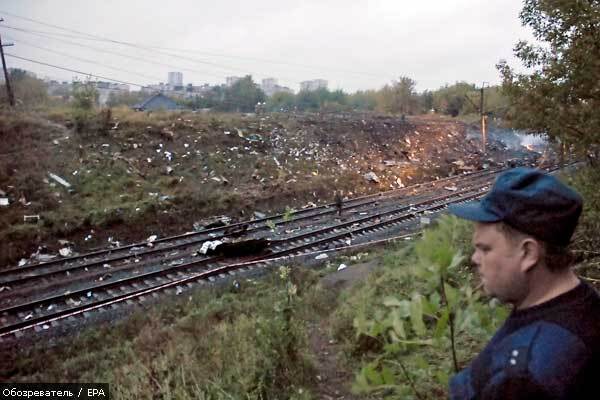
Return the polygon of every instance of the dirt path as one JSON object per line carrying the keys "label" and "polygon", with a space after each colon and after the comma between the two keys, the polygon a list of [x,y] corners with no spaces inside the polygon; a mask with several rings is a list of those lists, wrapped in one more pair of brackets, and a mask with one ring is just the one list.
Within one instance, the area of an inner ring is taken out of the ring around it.
{"label": "dirt path", "polygon": [[[315,356],[317,376],[316,398],[325,400],[340,399],[351,400],[365,398],[351,393],[351,387],[354,377],[354,372],[344,367],[342,359],[343,355],[341,345],[330,337],[329,318],[326,317],[315,321],[311,324],[309,338],[311,350]],[[321,282],[325,289],[333,290],[337,293],[364,279],[377,265],[376,260],[365,263],[352,265],[341,271],[337,271],[322,278]]]}

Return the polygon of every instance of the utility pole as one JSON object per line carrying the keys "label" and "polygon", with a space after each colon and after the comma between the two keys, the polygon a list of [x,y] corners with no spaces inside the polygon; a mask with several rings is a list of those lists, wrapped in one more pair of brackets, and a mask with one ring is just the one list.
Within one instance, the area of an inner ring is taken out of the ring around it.
{"label": "utility pole", "polygon": [[485,84],[488,82],[483,82],[480,91],[480,106],[479,108],[481,117],[481,121],[482,143],[482,148],[484,155],[486,151],[486,115],[484,109],[484,90]]}
{"label": "utility pole", "polygon": [[[3,48],[6,46],[11,46],[14,44],[8,44],[4,45],[2,44],[1,35],[0,37],[0,54],[2,62],[5,79],[5,81],[9,102],[12,108],[13,107],[15,106],[15,102],[14,97],[11,86],[10,85],[8,73],[5,60]],[[1,22],[5,21],[1,18],[0,19],[0,23]]]}

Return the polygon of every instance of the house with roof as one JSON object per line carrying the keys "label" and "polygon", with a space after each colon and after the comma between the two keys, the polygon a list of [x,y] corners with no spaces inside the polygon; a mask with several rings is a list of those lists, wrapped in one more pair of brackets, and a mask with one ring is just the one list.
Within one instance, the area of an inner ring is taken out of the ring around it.
{"label": "house with roof", "polygon": [[184,108],[175,102],[175,101],[161,93],[157,93],[144,101],[133,106],[132,108],[138,111],[142,111],[167,110],[179,110]]}

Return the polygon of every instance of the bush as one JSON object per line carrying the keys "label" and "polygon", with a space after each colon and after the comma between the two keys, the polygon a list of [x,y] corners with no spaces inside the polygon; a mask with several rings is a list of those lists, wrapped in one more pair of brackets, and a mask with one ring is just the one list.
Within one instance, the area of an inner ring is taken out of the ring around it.
{"label": "bush", "polygon": [[353,337],[349,343],[361,367],[354,386],[355,392],[377,394],[392,398],[434,397],[444,396],[450,375],[456,371],[475,354],[507,315],[507,308],[497,306],[496,300],[489,302],[481,298],[480,293],[472,289],[469,270],[465,267],[462,249],[470,238],[469,223],[452,217],[442,217],[437,226],[425,232],[422,238],[414,245],[390,251],[384,259],[384,271],[370,280],[345,303],[340,312],[341,320],[337,324],[337,329],[347,327],[351,317]]}

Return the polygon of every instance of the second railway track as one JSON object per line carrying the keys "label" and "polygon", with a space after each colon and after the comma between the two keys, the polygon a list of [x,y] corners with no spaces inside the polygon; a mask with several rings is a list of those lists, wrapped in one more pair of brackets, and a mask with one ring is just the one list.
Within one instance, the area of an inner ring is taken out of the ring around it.
{"label": "second railway track", "polygon": [[[256,223],[255,232],[264,231],[267,220],[276,220],[280,226],[290,228],[278,239],[270,241],[270,252],[237,258],[187,256],[179,258],[172,252],[195,247],[202,241],[223,237],[223,230],[210,230],[203,239],[185,244],[175,242],[183,236],[174,237],[175,244],[164,239],[166,250],[157,245],[143,254],[162,254],[161,259],[171,260],[168,265],[155,262],[153,267],[143,271],[143,264],[137,267],[123,266],[122,275],[105,280],[99,278],[100,273],[92,271],[94,265],[107,264],[107,258],[95,260],[85,266],[56,263],[51,265],[59,265],[58,271],[29,269],[28,275],[15,274],[15,268],[0,275],[1,285],[12,285],[16,288],[0,297],[0,338],[15,334],[19,335],[28,329],[49,329],[63,319],[89,314],[94,311],[105,311],[121,304],[142,301],[163,291],[174,290],[177,294],[200,282],[205,282],[238,274],[246,270],[261,269],[279,259],[306,252],[345,246],[349,240],[355,243],[380,234],[414,231],[417,217],[441,211],[451,203],[466,201],[480,197],[484,194],[498,171],[487,171],[479,173],[450,178],[420,185],[425,190],[409,198],[407,193],[414,192],[415,187],[346,201],[346,219],[329,220],[330,224],[324,224],[323,217],[335,213],[336,209],[330,204],[316,209],[302,210],[289,221],[284,221],[281,215],[250,222]],[[68,274],[64,269],[70,267],[87,269],[84,279],[52,282],[52,277]],[[26,283],[33,283],[36,290],[27,291]],[[82,258],[68,261],[77,264]],[[302,225],[311,220],[313,225]],[[97,251],[93,257],[101,257]],[[312,228],[314,224],[319,225],[318,229]],[[125,250],[136,246],[125,246]],[[23,285],[25,289],[19,289],[19,285]]]}

